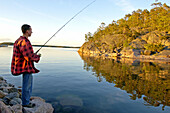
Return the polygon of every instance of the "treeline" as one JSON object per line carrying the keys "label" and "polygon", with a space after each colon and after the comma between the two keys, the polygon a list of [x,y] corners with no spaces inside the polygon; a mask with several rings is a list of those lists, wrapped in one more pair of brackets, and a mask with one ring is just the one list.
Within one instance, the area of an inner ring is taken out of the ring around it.
{"label": "treeline", "polygon": [[13,45],[15,43],[9,42],[2,42],[4,43],[0,43],[0,45]]}
{"label": "treeline", "polygon": [[[93,42],[97,40],[101,41],[100,40],[101,38],[105,38],[107,36],[118,34],[123,34],[126,38],[127,43],[131,42],[133,40],[137,37],[141,35],[144,35],[152,31],[163,31],[168,33],[170,30],[170,5],[169,7],[166,3],[162,4],[160,2],[156,3],[152,3],[154,4],[150,5],[154,7],[149,11],[146,9],[143,10],[139,9],[137,11],[133,11],[132,14],[126,14],[125,17],[118,20],[117,21],[113,20],[112,23],[107,26],[106,26],[104,22],[103,21],[95,33],[87,32],[89,33],[85,34],[85,41],[88,42]],[[163,36],[160,38],[166,39],[169,37]]]}

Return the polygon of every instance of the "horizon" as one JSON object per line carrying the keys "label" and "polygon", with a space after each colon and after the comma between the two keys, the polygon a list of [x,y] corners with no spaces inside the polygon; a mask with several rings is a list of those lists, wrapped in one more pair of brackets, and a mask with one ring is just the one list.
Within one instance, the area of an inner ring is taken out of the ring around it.
{"label": "horizon", "polygon": [[[42,0],[44,1],[36,0],[38,1],[29,0],[31,1],[15,0],[16,1],[11,0],[5,1],[1,0],[0,8],[1,7],[0,14],[1,12],[0,21],[0,43],[5,42],[13,42],[22,35],[20,28],[24,23],[31,25],[33,32],[32,36],[29,39],[33,45],[43,45],[56,31],[72,17],[84,7],[93,0],[87,0],[77,1],[79,0],[71,1],[72,0],[65,1],[61,0],[49,1]],[[117,20],[123,18],[125,14],[132,13],[132,11],[139,9],[146,9],[150,10],[152,8],[151,4],[155,2],[155,0],[140,0],[136,1],[130,0],[108,0],[104,1],[98,0],[87,8],[59,32],[52,40],[47,43],[48,45],[57,46],[70,46],[74,47],[81,46],[85,41],[85,35],[89,32],[94,33],[103,21],[107,25],[111,23],[113,20]],[[166,0],[158,0],[158,2],[165,3],[170,6],[170,1]],[[29,6],[27,8],[23,6]]]}

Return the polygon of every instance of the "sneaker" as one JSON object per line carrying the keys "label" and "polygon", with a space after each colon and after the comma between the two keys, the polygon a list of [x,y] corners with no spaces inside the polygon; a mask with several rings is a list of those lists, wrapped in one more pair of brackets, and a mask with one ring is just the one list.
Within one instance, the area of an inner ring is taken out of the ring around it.
{"label": "sneaker", "polygon": [[27,105],[21,105],[24,107],[32,108],[36,105],[34,103],[30,103]]}

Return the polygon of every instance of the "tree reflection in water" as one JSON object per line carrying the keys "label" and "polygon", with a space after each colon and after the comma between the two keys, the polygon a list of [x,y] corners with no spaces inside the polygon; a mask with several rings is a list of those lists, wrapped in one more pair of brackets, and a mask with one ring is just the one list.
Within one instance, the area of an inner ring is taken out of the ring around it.
{"label": "tree reflection in water", "polygon": [[163,105],[162,109],[163,111],[165,106],[170,106],[170,76],[169,74],[170,70],[170,66],[168,63],[164,62],[158,63],[154,63],[147,61],[141,62],[136,60],[130,59],[107,59],[91,57],[80,54],[81,57],[84,61],[84,68],[85,70],[94,72],[93,75],[96,76],[98,81],[101,82],[103,77],[107,82],[115,84],[115,87],[119,88],[123,90],[127,90],[125,91],[130,94],[130,99],[135,100],[138,98],[144,98],[142,99],[146,102],[145,106],[146,105],[150,106],[151,105],[156,107],[162,104]]}

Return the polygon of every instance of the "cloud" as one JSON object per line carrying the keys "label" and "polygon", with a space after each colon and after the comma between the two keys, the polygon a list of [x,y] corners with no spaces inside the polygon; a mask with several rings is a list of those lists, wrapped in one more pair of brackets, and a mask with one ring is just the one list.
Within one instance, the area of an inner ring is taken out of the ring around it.
{"label": "cloud", "polygon": [[130,12],[135,10],[134,6],[131,4],[133,3],[131,3],[127,0],[109,0],[113,2],[118,6],[121,7],[122,10],[126,12]]}

